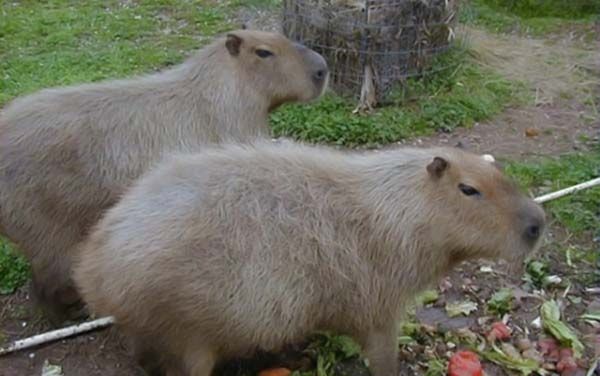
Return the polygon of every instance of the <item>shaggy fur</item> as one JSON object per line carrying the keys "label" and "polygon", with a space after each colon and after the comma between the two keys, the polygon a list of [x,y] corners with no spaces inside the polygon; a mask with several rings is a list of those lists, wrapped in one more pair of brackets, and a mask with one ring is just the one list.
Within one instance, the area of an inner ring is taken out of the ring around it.
{"label": "shaggy fur", "polygon": [[[268,133],[268,112],[285,102],[311,100],[319,96],[327,85],[327,65],[322,56],[277,34],[255,31],[235,31],[207,46],[181,65],[160,73],[133,79],[44,90],[36,94],[15,100],[0,117],[0,221],[3,234],[16,243],[32,263],[34,292],[55,323],[78,316],[80,303],[70,280],[71,258],[75,245],[82,240],[91,225],[97,221],[104,210],[114,204],[127,186],[169,151],[196,150],[202,145],[230,140],[243,141],[250,140]],[[273,55],[261,57],[257,55],[257,50],[269,50]]]}
{"label": "shaggy fur", "polygon": [[[457,149],[403,149],[363,155],[289,143],[270,145],[262,142],[247,146],[225,145],[197,154],[173,157],[140,179],[116,206],[100,221],[83,247],[74,277],[87,304],[98,315],[115,315],[118,324],[138,342],[138,354],[162,354],[163,367],[174,374],[208,376],[216,361],[252,353],[257,348],[274,352],[284,344],[297,342],[313,331],[325,329],[350,334],[363,346],[374,376],[396,375],[396,322],[410,298],[462,261],[481,257],[519,262],[536,247],[544,226],[544,211],[518,191],[490,161]],[[458,188],[459,182],[477,188],[481,194],[468,196]]]}

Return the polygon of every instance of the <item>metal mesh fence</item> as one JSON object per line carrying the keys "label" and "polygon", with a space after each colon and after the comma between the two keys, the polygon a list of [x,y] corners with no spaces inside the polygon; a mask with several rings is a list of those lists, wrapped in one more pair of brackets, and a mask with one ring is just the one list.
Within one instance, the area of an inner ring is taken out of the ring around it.
{"label": "metal mesh fence", "polygon": [[432,57],[448,49],[453,44],[457,9],[456,0],[284,0],[282,30],[285,35],[310,47],[322,54],[331,66],[331,87],[338,93],[357,97],[368,106],[383,101],[390,89],[410,76],[421,75],[431,68],[429,62]]}

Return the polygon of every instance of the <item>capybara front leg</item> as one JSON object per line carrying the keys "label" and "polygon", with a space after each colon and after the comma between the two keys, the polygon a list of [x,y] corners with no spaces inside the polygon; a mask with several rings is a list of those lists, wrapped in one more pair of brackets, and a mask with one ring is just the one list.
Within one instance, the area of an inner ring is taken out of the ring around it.
{"label": "capybara front leg", "polygon": [[87,316],[87,311],[72,281],[65,279],[52,281],[41,273],[37,273],[34,267],[30,290],[31,295],[35,302],[44,312],[51,324],[56,327],[63,326],[70,321],[76,321]]}
{"label": "capybara front leg", "polygon": [[364,356],[368,359],[370,371],[373,376],[394,376],[398,375],[398,366],[397,362],[398,350],[398,345],[396,331],[394,327],[373,331],[368,335],[364,345]]}
{"label": "capybara front leg", "polygon": [[216,358],[215,353],[211,350],[207,348],[203,347],[194,350],[187,353],[185,357],[185,362],[188,366],[189,376],[211,376],[214,367],[216,363]]}

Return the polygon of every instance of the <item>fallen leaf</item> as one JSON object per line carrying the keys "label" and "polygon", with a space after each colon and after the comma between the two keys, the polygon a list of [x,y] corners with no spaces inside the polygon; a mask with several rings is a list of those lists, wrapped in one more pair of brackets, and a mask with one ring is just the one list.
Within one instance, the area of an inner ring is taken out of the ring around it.
{"label": "fallen leaf", "polygon": [[432,289],[433,290],[427,290],[417,296],[417,301],[422,304],[425,305],[435,302],[439,297],[439,295],[437,291]]}
{"label": "fallen leaf", "polygon": [[449,376],[483,376],[483,369],[479,359],[478,355],[471,351],[463,350],[465,351],[460,351],[452,355],[449,362],[448,367],[448,372]]}
{"label": "fallen leaf", "polygon": [[462,314],[467,316],[473,311],[477,310],[477,303],[467,300],[466,301],[458,302],[446,303],[445,309],[449,317],[454,317],[458,316]]}
{"label": "fallen leaf", "polygon": [[543,328],[551,334],[561,343],[572,348],[577,358],[581,357],[584,347],[577,337],[573,330],[560,320],[560,311],[557,303],[553,300],[550,300],[542,304],[541,310],[542,324]]}
{"label": "fallen leaf", "polygon": [[533,128],[529,127],[531,128],[526,128],[525,133],[527,137],[534,137],[538,135],[539,135],[539,130],[535,129],[537,128]]}

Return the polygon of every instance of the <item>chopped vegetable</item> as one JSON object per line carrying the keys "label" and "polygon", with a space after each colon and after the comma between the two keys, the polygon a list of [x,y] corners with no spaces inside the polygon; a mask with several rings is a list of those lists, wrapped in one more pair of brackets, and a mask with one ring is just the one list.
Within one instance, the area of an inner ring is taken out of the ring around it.
{"label": "chopped vegetable", "polygon": [[483,353],[483,356],[487,359],[501,366],[518,371],[525,376],[529,375],[534,372],[542,374],[545,372],[540,367],[537,361],[532,359],[528,359],[521,357],[517,350],[509,344],[503,344],[503,349],[498,348],[493,342],[492,344],[493,351],[488,351]]}
{"label": "chopped vegetable", "polygon": [[541,311],[542,322],[543,328],[551,334],[562,344],[572,348],[576,357],[580,357],[584,349],[584,347],[575,334],[573,330],[560,320],[560,311],[558,305],[553,299],[542,304]]}
{"label": "chopped vegetable", "polygon": [[496,340],[496,339],[501,340],[505,340],[509,338],[510,338],[512,332],[510,328],[505,324],[503,322],[499,321],[492,324],[492,328],[488,334],[487,337],[488,341],[492,342]]}
{"label": "chopped vegetable", "polygon": [[478,355],[470,351],[464,350],[456,353],[451,357],[448,366],[448,370],[449,376],[483,376],[483,369],[479,359]]}
{"label": "chopped vegetable", "polygon": [[454,317],[458,316],[462,314],[467,316],[473,311],[477,310],[477,303],[467,300],[466,301],[458,302],[447,303],[445,307],[447,313],[449,317]]}
{"label": "chopped vegetable", "polygon": [[512,310],[513,290],[506,288],[502,288],[493,294],[487,304],[487,307],[490,312],[500,315],[504,315]]}

